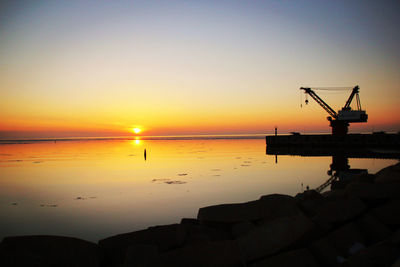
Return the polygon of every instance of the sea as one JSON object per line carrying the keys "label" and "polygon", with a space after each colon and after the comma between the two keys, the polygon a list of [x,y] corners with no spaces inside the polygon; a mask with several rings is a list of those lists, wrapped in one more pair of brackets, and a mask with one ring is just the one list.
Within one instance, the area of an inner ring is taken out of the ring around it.
{"label": "sea", "polygon": [[[199,208],[211,205],[245,202],[258,199],[264,195],[276,193],[294,196],[307,189],[329,190],[329,184],[321,189],[322,185],[332,177],[332,156],[317,156],[271,155],[266,153],[265,135],[225,136],[132,137],[0,140],[0,240],[7,236],[30,235],[54,235],[75,237],[94,242],[113,235],[145,229],[150,226],[179,223],[182,218],[196,218]],[[399,162],[399,159],[359,158],[346,158],[346,163],[350,169],[360,169],[373,174],[383,168]]]}

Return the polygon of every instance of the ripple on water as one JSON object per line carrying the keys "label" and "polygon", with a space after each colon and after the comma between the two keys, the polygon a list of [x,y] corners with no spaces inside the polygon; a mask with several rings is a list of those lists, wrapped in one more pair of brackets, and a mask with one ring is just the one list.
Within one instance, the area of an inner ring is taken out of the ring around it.
{"label": "ripple on water", "polygon": [[169,179],[165,178],[161,178],[159,179],[154,179],[150,182],[170,184],[183,184],[187,183],[186,181],[174,180]]}
{"label": "ripple on water", "polygon": [[170,184],[184,184],[187,182],[183,181],[167,181],[163,183]]}

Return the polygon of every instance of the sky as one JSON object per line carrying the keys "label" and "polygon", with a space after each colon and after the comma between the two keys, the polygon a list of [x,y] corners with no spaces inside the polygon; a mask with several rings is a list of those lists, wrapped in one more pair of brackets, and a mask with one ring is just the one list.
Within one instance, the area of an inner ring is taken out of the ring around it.
{"label": "sky", "polygon": [[[132,128],[140,128],[143,135],[228,134],[272,133],[276,125],[278,132],[330,132],[327,114],[313,99],[306,106],[298,88],[303,86],[318,87],[352,87],[359,85],[362,108],[369,114],[368,123],[351,124],[350,132],[400,131],[400,30],[400,1],[151,1],[0,1],[0,138],[43,137],[116,136],[134,135]],[[345,103],[350,91],[317,91],[333,109],[339,110]]]}

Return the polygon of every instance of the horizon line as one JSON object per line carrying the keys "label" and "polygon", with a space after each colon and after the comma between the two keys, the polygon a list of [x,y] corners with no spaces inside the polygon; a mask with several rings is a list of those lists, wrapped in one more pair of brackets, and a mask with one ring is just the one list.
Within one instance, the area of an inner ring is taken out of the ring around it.
{"label": "horizon line", "polygon": [[[268,135],[274,135],[273,131],[272,133],[256,133],[236,134],[186,134],[178,135],[180,134],[168,135],[135,135],[113,136],[82,136],[60,137],[27,137],[9,138],[11,137],[4,138],[0,137],[0,143],[9,142],[18,142],[53,141],[70,141],[111,140],[170,140],[211,139],[261,139]],[[328,135],[332,133],[328,132],[308,132],[299,134],[321,134]],[[291,131],[289,132],[283,132],[277,134],[279,135],[286,135],[295,133],[299,133]],[[374,133],[374,132],[369,131],[367,132],[361,132],[358,134],[363,134]],[[391,132],[382,131],[388,133],[399,133],[397,132]]]}

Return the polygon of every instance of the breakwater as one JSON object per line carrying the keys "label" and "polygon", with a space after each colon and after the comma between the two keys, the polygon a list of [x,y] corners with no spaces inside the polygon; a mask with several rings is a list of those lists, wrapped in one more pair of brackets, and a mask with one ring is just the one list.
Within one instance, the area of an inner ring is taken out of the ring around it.
{"label": "breakwater", "polygon": [[344,136],[336,136],[328,134],[310,135],[303,135],[296,133],[289,135],[272,135],[266,136],[266,144],[270,147],[307,147],[311,146],[316,147],[350,147],[354,148],[367,147],[372,148],[377,147],[382,148],[387,147],[391,148],[396,147],[400,147],[400,133],[394,134],[379,132],[379,133],[369,134],[348,134]]}
{"label": "breakwater", "polygon": [[150,227],[144,230],[121,234],[100,240],[97,244],[70,237],[46,236],[5,237],[0,245],[0,266],[249,266],[253,267],[270,266],[391,266],[399,263],[400,249],[400,208],[400,163],[384,169],[375,174],[365,174],[333,190],[321,193],[309,189],[294,196],[275,194],[263,196],[258,199],[243,203],[224,204],[200,208],[196,218],[184,218],[177,224]]}

